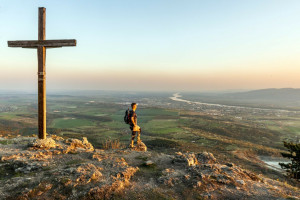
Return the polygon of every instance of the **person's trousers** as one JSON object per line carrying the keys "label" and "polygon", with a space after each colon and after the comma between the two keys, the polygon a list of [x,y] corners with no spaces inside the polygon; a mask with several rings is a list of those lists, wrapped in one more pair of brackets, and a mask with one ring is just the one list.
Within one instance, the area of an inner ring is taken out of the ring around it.
{"label": "person's trousers", "polygon": [[137,141],[140,141],[140,138],[141,130],[139,131],[132,131],[132,133],[131,140],[134,141],[136,134],[137,136]]}

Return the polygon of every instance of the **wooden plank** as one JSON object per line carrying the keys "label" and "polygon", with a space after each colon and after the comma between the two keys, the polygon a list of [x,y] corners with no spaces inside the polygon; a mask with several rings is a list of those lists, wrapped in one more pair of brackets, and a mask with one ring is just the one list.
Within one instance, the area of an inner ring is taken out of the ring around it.
{"label": "wooden plank", "polygon": [[46,71],[45,67],[46,55],[46,48],[44,47],[38,47],[37,51],[38,55],[38,129],[39,139],[45,139],[46,137],[46,76],[45,71]]}
{"label": "wooden plank", "polygon": [[[45,46],[38,46],[37,52],[38,58],[38,129],[39,139],[45,139],[46,137],[46,82],[45,77],[46,79],[45,72],[46,50]],[[44,7],[40,7],[39,10],[38,32],[38,44],[40,44],[40,42],[45,42],[45,36],[46,14],[46,10]]]}
{"label": "wooden plank", "polygon": [[46,23],[46,8],[42,7],[39,7],[39,12],[38,27],[38,40],[45,40],[46,38],[46,29],[45,31]]}
{"label": "wooden plank", "polygon": [[76,40],[74,39],[70,39],[68,40],[22,40],[12,41],[8,41],[8,47],[15,47],[30,48],[45,47],[55,47],[72,46],[76,46]]}

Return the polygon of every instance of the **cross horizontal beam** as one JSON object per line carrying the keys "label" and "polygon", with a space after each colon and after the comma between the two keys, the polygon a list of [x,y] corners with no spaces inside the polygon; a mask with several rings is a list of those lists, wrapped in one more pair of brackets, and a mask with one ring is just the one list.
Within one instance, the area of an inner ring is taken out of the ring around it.
{"label": "cross horizontal beam", "polygon": [[30,48],[47,47],[52,48],[56,47],[71,46],[76,46],[76,40],[74,39],[70,39],[72,40],[22,40],[12,41],[8,41],[8,47],[15,47]]}

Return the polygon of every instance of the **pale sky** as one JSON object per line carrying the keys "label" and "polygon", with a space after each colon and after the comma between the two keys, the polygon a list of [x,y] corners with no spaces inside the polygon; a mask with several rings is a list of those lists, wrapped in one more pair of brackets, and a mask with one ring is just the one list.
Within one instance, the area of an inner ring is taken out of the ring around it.
{"label": "pale sky", "polygon": [[47,90],[61,89],[138,90],[206,91],[217,90],[275,88],[289,87],[300,88],[300,0],[183,0],[104,0],[0,0],[0,89],[33,90],[37,89],[37,59],[36,50],[7,47],[7,40],[37,40],[38,7],[46,7],[46,39],[77,39],[77,47],[67,47],[47,50],[46,68],[47,74]]}

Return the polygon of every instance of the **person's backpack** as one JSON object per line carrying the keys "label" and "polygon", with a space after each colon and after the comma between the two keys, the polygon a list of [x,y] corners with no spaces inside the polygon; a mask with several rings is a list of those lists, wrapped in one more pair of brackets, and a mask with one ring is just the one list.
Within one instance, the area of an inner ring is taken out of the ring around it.
{"label": "person's backpack", "polygon": [[124,120],[124,121],[126,124],[130,124],[131,120],[131,116],[132,112],[131,113],[128,107],[128,110],[125,111]]}

